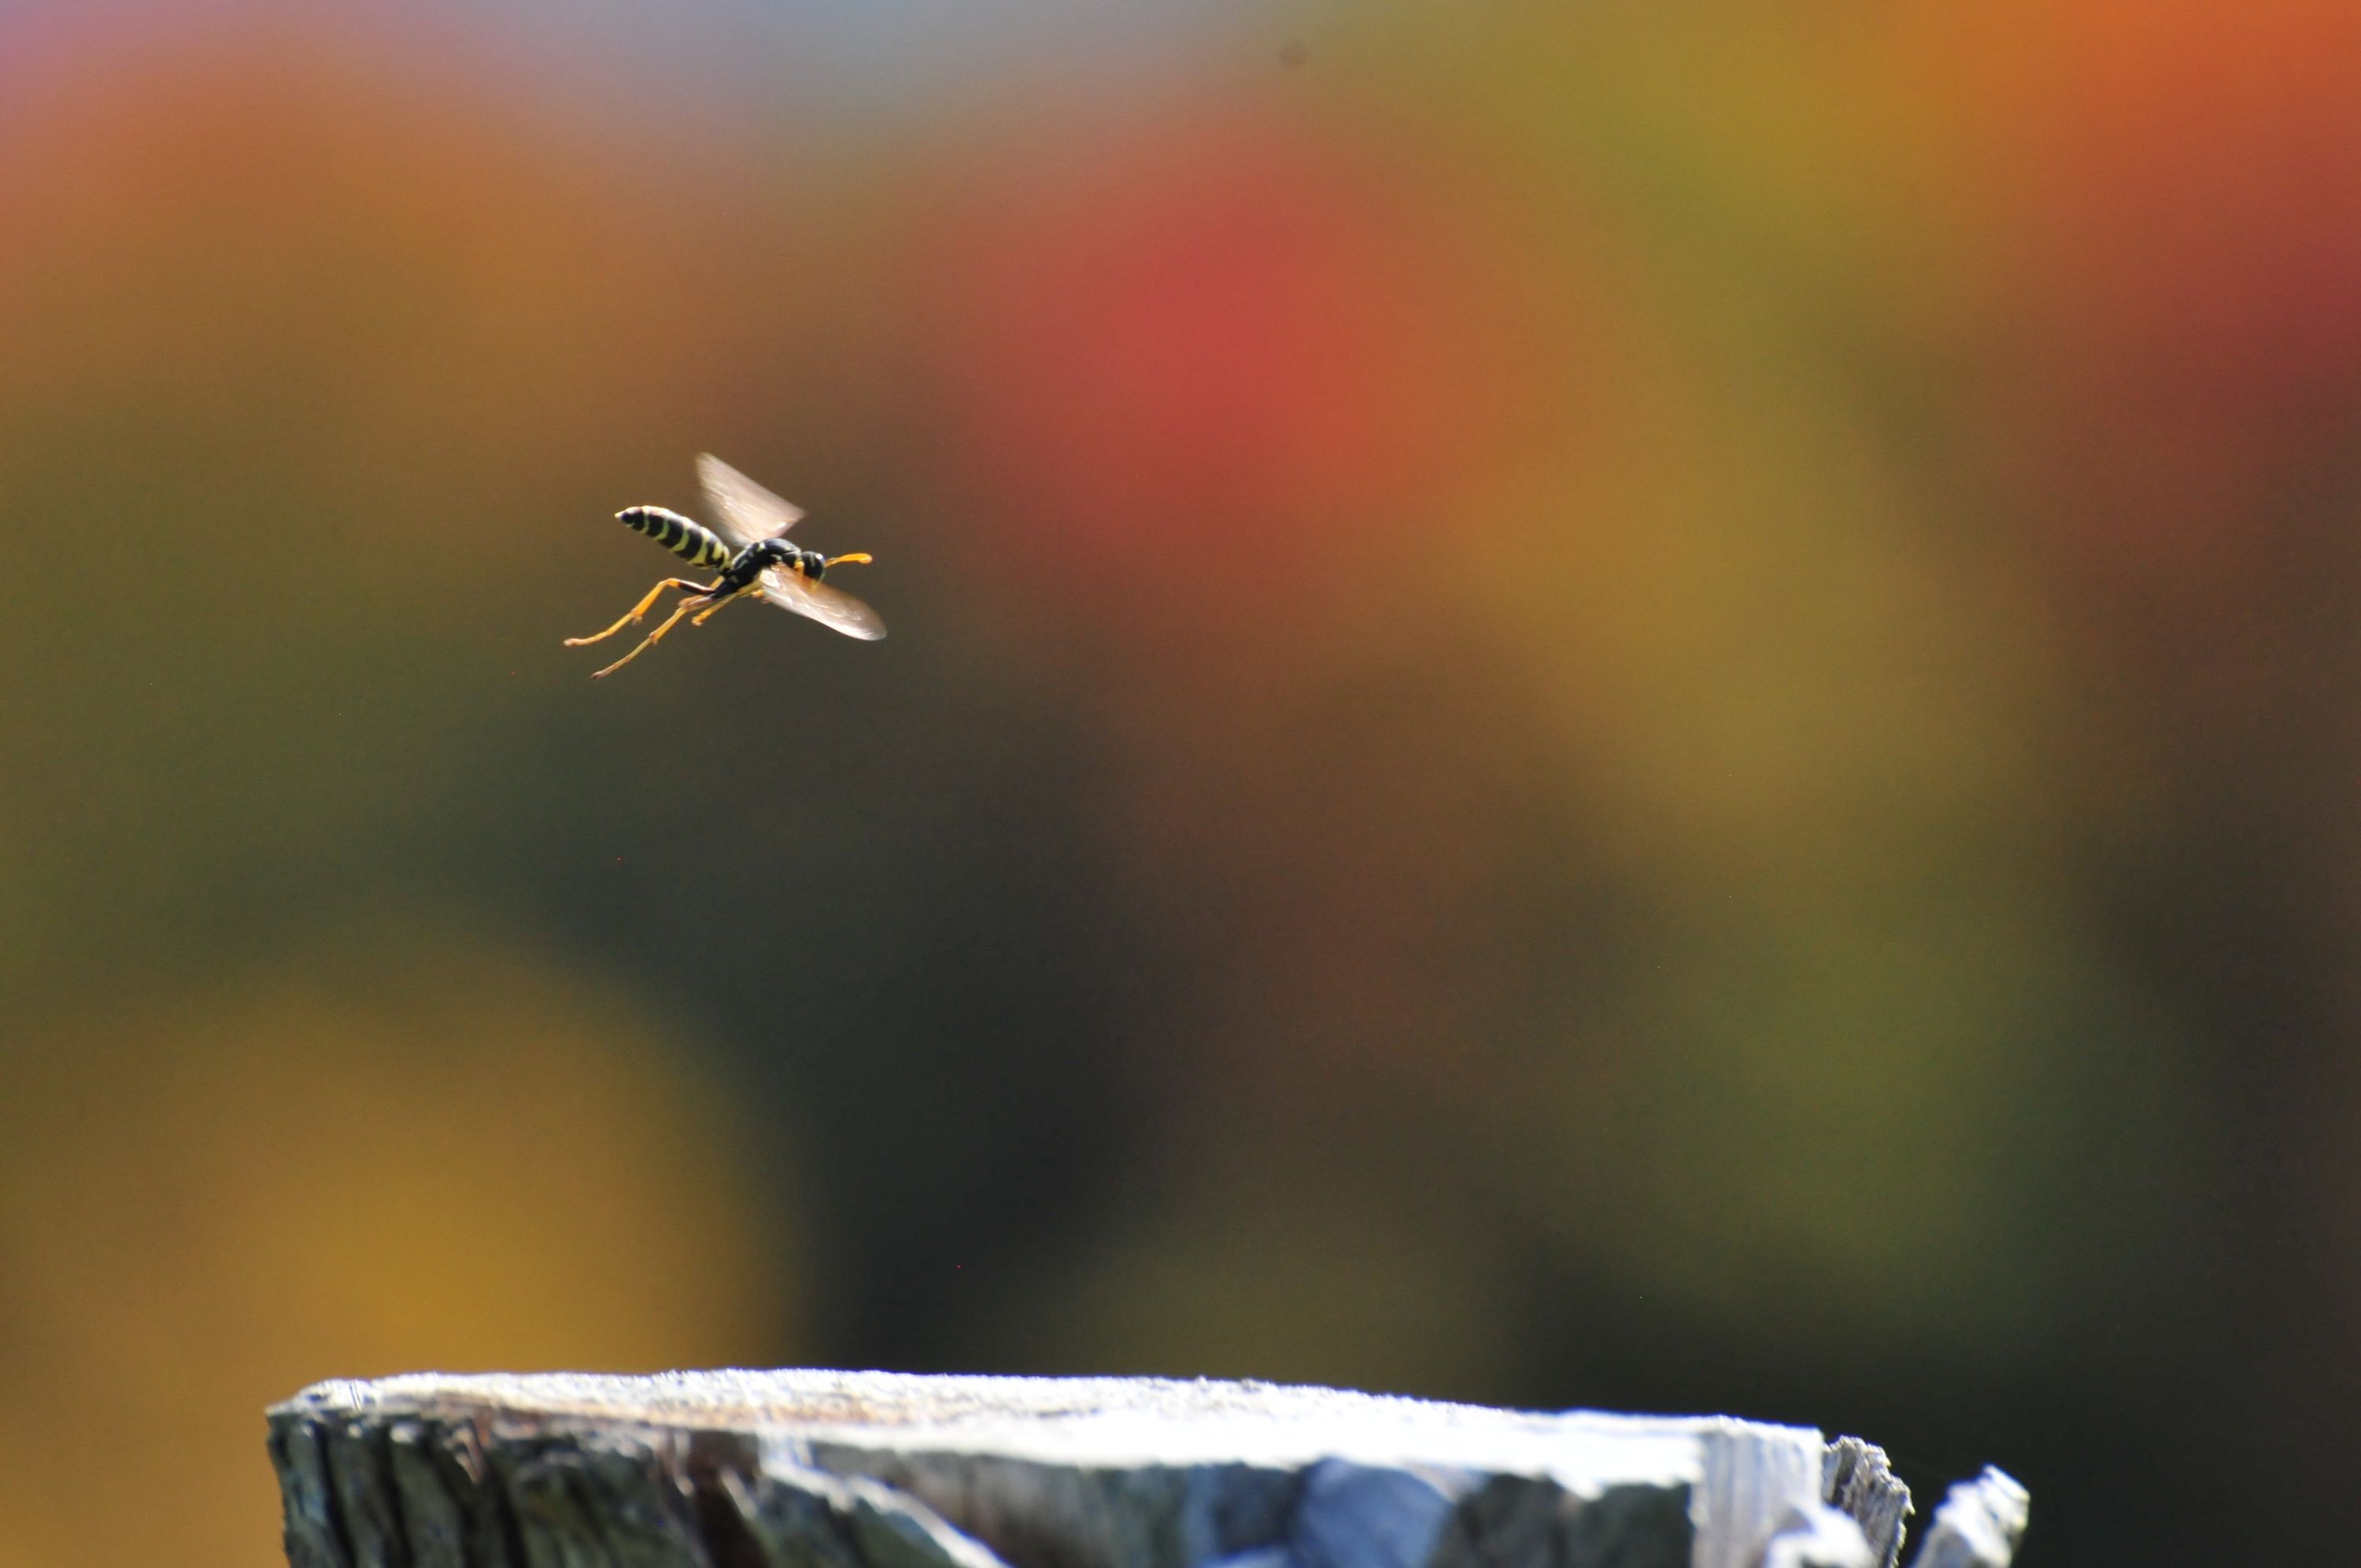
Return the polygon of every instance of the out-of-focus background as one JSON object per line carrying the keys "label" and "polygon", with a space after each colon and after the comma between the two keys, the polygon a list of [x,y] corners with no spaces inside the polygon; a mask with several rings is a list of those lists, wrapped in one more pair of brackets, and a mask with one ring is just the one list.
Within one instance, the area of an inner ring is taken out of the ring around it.
{"label": "out-of-focus background", "polygon": [[[292,6],[109,2],[0,10],[0,1563],[269,1563],[278,1550],[259,1408],[313,1379],[406,1370],[767,1364],[1250,1376],[1514,1404],[1735,1412],[1869,1434],[1922,1493],[1994,1459],[2034,1487],[2028,1564],[2335,1561],[2361,1527],[2352,1468],[2361,1332],[2361,9],[2301,1],[1821,5],[801,1]],[[570,650],[673,565],[609,515],[633,502],[689,508],[701,448],[790,495],[895,630],[877,646],[742,608],[593,686],[602,650]]]}

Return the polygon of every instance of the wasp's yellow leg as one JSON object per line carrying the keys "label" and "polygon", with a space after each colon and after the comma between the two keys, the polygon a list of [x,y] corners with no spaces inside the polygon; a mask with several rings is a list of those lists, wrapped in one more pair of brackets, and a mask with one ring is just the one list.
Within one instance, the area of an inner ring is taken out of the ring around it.
{"label": "wasp's yellow leg", "polygon": [[668,588],[677,587],[697,593],[708,591],[708,586],[675,577],[662,580],[626,615],[603,631],[588,637],[566,639],[564,644],[568,647],[587,645],[610,637],[627,627],[642,620],[659,597]]}
{"label": "wasp's yellow leg", "polygon": [[759,583],[750,584],[734,594],[720,599],[696,616],[691,623],[693,627],[701,626],[734,599],[760,592]]}
{"label": "wasp's yellow leg", "polygon": [[828,558],[825,562],[825,566],[830,568],[845,564],[873,564],[873,557],[866,553],[856,553]]}
{"label": "wasp's yellow leg", "polygon": [[629,653],[613,663],[594,673],[592,679],[602,678],[626,664],[653,645],[676,624],[694,610],[700,600],[696,597],[685,598],[670,617]]}

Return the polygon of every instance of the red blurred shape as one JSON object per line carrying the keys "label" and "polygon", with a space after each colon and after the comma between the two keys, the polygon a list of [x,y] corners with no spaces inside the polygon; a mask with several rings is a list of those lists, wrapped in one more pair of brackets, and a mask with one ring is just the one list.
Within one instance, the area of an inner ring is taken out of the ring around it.
{"label": "red blurred shape", "polygon": [[1171,124],[1048,166],[1022,160],[968,203],[935,252],[945,269],[954,424],[1006,514],[1104,574],[1176,565],[1207,549],[1240,551],[1280,574],[1338,538],[1408,523],[1417,504],[1480,456],[1531,378],[1513,344],[1503,291],[1482,281],[1490,264],[1476,204],[1426,179],[1402,176],[1298,126],[1238,118]]}

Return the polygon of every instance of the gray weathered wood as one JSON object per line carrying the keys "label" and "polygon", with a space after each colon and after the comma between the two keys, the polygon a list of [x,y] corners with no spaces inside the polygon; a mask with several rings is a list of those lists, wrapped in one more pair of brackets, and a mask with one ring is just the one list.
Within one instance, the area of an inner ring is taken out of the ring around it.
{"label": "gray weathered wood", "polygon": [[1821,1493],[1828,1503],[1855,1519],[1871,1548],[1872,1568],[1895,1568],[1912,1506],[1908,1490],[1891,1472],[1883,1451],[1857,1438],[1840,1437],[1828,1445],[1823,1465]]}
{"label": "gray weathered wood", "polygon": [[[1894,1568],[1909,1497],[1874,1447],[1807,1430],[1736,1420],[1509,1411],[1272,1385],[1123,1379],[1023,1379],[788,1371],[681,1374],[650,1377],[423,1376],[319,1385],[269,1411],[269,1448],[281,1485],[287,1554],[293,1568]],[[1994,1568],[2006,1554],[1955,1560]]]}
{"label": "gray weathered wood", "polygon": [[1988,1466],[1973,1480],[1954,1485],[1936,1512],[1931,1529],[1912,1568],[2007,1568],[2027,1523],[2030,1496],[2023,1486],[1997,1467]]}

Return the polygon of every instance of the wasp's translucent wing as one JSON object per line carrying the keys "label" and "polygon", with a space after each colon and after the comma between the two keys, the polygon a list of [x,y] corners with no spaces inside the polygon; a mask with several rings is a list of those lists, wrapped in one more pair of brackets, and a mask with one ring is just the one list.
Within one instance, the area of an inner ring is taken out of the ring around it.
{"label": "wasp's translucent wing", "polygon": [[763,572],[760,581],[764,597],[772,603],[810,618],[851,636],[867,641],[884,638],[886,629],[878,614],[862,601],[824,582],[814,581],[786,567],[774,566]]}
{"label": "wasp's translucent wing", "polygon": [[734,549],[785,533],[804,514],[801,510],[759,485],[708,453],[697,457],[697,472],[708,501],[711,520]]}

